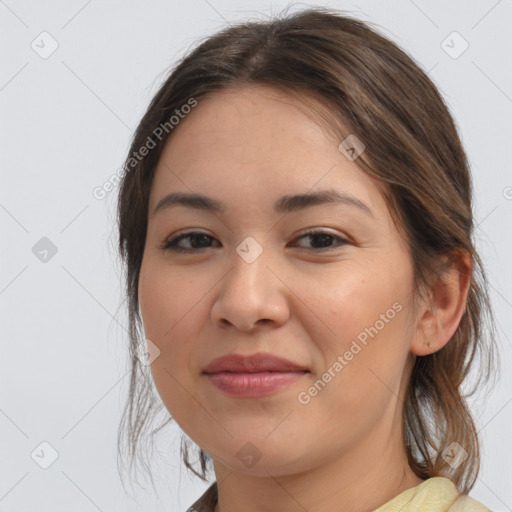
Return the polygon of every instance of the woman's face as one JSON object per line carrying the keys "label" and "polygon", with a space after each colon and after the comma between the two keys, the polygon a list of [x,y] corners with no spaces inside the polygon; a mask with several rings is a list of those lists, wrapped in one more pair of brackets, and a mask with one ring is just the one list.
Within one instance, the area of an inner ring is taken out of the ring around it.
{"label": "woman's face", "polygon": [[[413,282],[412,261],[406,245],[394,225],[376,181],[359,169],[354,152],[341,153],[339,143],[299,107],[296,99],[264,86],[222,91],[202,100],[174,129],[160,159],[151,189],[147,237],[139,281],[140,305],[146,336],[161,351],[150,367],[163,404],[186,434],[209,454],[232,470],[258,475],[283,475],[303,471],[343,455],[371,453],[376,456],[392,443],[401,443],[401,406],[412,357],[410,349],[415,330],[412,297]],[[277,367],[273,375],[226,367],[211,375],[203,371],[217,357],[235,354],[246,356],[256,354],[271,354],[294,362],[301,371]],[[207,207],[207,201],[168,202],[155,211],[162,198],[175,193],[205,195],[221,207],[218,211]],[[314,196],[329,191],[332,202]],[[296,195],[315,197],[319,200],[290,199]]]}

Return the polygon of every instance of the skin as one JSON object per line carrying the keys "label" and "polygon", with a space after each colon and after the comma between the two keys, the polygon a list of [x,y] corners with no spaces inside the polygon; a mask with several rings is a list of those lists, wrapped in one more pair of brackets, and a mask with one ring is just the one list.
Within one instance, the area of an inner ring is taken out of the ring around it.
{"label": "skin", "polygon": [[[213,457],[220,498],[216,511],[371,511],[400,493],[423,482],[409,468],[402,438],[402,401],[414,358],[440,349],[451,338],[463,313],[468,285],[461,268],[468,270],[467,259],[430,287],[432,306],[421,301],[413,305],[413,267],[409,248],[393,222],[379,184],[338,150],[338,140],[308,113],[298,99],[270,88],[253,86],[222,91],[202,100],[172,133],[161,156],[151,188],[147,236],[139,282],[140,307],[146,335],[161,351],[151,366],[156,387],[168,411],[186,434]],[[212,359],[231,353],[248,354],[266,351],[304,365],[310,372],[286,389],[262,398],[232,398],[219,391],[201,372]],[[307,405],[299,402],[298,394],[308,390],[366,328],[372,326],[397,302],[401,308]],[[371,215],[356,207],[340,203],[317,205],[284,214],[273,211],[273,203],[282,196],[331,189],[354,196],[371,208]],[[171,192],[201,193],[226,204],[222,214],[179,205],[153,213],[158,201]],[[180,240],[180,246],[196,252],[180,253],[160,246],[187,230],[210,235],[203,247],[195,237]],[[235,250],[250,235],[262,246],[262,253],[249,264]],[[249,468],[236,453],[250,441],[259,460]],[[302,235],[308,227],[332,235],[332,239]]]}

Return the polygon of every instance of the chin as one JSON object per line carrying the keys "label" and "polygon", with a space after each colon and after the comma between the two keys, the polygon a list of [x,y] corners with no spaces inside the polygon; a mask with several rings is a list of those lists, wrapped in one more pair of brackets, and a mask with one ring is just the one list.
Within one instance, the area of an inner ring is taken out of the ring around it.
{"label": "chin", "polygon": [[[254,436],[249,441],[249,436],[245,436],[242,440],[230,440],[228,444],[211,451],[207,451],[213,459],[235,472],[257,477],[280,476],[299,472],[308,468],[300,452],[300,447],[291,443],[286,445],[279,441],[273,442],[263,435],[260,441]],[[306,452],[307,447],[303,447]]]}

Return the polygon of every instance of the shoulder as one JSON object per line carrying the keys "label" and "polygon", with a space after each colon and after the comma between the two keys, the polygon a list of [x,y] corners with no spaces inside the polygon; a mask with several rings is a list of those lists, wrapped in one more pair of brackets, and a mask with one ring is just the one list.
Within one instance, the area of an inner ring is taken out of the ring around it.
{"label": "shoulder", "polygon": [[[405,491],[373,512],[423,512],[427,510],[431,512],[493,512],[470,496],[458,493],[456,486],[446,477],[432,477],[417,486]],[[215,481],[186,512],[213,512],[217,501],[217,484]]]}
{"label": "shoulder", "polygon": [[457,488],[453,482],[447,478],[443,477],[433,477],[426,480],[420,484],[405,491],[374,511],[375,512],[422,512],[427,510],[431,512],[492,512],[488,508],[474,499],[467,495],[459,494]]}
{"label": "shoulder", "polygon": [[492,512],[491,510],[476,500],[471,497],[467,495],[460,495],[451,506],[448,510],[448,512]]}

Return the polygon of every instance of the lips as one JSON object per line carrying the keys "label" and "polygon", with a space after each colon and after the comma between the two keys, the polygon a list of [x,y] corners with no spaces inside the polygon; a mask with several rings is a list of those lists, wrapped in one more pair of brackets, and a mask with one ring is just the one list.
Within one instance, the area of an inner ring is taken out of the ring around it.
{"label": "lips", "polygon": [[257,353],[249,355],[233,354],[217,358],[210,363],[204,368],[203,373],[212,374],[223,372],[236,373],[282,372],[308,372],[307,368],[286,359],[282,358],[266,353]]}
{"label": "lips", "polygon": [[238,354],[233,354],[214,359],[202,372],[215,387],[231,397],[242,398],[257,398],[273,394],[293,384],[309,372],[305,367],[291,361],[265,353],[260,353],[245,356]]}

